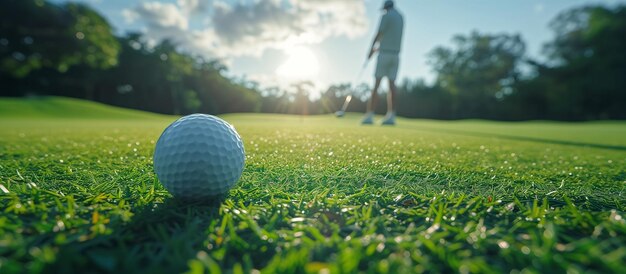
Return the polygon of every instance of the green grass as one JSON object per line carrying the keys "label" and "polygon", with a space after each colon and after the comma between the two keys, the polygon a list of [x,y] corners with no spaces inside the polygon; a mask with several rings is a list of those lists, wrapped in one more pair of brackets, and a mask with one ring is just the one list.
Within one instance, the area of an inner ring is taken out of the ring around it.
{"label": "green grass", "polygon": [[157,119],[166,117],[167,116],[103,105],[98,103],[76,99],[59,97],[34,97],[27,100],[16,98],[0,98],[0,117],[6,119],[10,119],[52,118],[77,119],[105,119],[109,120],[130,119]]}
{"label": "green grass", "polygon": [[[329,116],[308,117],[246,114],[222,116],[236,127],[245,142],[247,161],[241,180],[225,200],[207,204],[185,204],[172,199],[156,179],[151,162],[154,144],[162,130],[177,117],[143,114],[58,98],[51,100],[84,114],[94,107],[92,114],[72,118],[64,108],[39,112],[41,102],[0,99],[0,273],[80,273],[103,272],[134,273],[247,273],[257,269],[264,273],[323,272],[339,273],[482,272],[626,273],[626,122],[568,123],[541,122],[503,123],[479,121],[448,122],[400,119],[398,127],[359,127],[357,114],[340,119]],[[21,103],[8,114],[6,106]]]}

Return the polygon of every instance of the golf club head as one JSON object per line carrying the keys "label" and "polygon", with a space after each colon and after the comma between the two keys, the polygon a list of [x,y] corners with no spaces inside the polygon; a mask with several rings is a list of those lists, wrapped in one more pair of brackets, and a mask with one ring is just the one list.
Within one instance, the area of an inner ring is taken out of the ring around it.
{"label": "golf club head", "polygon": [[335,112],[335,116],[338,118],[340,118],[344,117],[345,113],[345,112],[340,110],[340,111]]}

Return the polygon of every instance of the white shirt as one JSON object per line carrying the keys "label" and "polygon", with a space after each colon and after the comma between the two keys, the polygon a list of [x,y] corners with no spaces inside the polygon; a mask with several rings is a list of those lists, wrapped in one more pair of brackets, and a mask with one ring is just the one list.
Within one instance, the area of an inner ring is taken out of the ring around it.
{"label": "white shirt", "polygon": [[379,50],[382,52],[393,52],[398,53],[400,52],[403,33],[403,29],[404,23],[403,16],[395,9],[391,7],[382,17],[380,23],[378,32],[381,34],[381,37]]}

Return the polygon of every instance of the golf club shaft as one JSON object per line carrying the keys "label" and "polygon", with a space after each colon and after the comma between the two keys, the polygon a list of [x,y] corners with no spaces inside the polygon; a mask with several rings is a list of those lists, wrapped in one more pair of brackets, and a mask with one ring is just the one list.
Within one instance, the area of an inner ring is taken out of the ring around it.
{"label": "golf club shaft", "polygon": [[[368,57],[365,62],[358,74],[356,79],[354,83],[354,86],[358,85],[358,80],[359,82],[368,64],[370,59]],[[349,104],[352,98],[352,95],[348,95],[345,100],[343,105],[341,111],[344,112],[346,111]]]}

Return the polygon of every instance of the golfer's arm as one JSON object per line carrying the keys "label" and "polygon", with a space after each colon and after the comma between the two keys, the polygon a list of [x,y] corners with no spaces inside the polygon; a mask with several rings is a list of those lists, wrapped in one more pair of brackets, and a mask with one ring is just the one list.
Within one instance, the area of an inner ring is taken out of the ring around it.
{"label": "golfer's arm", "polygon": [[372,50],[374,49],[376,45],[380,40],[382,36],[382,33],[380,32],[378,32],[374,38],[373,42],[372,43]]}
{"label": "golfer's arm", "polygon": [[377,43],[379,43],[382,38],[383,34],[383,33],[386,29],[388,25],[388,21],[386,16],[382,16],[380,21],[377,32],[372,43],[372,51],[374,50]]}

